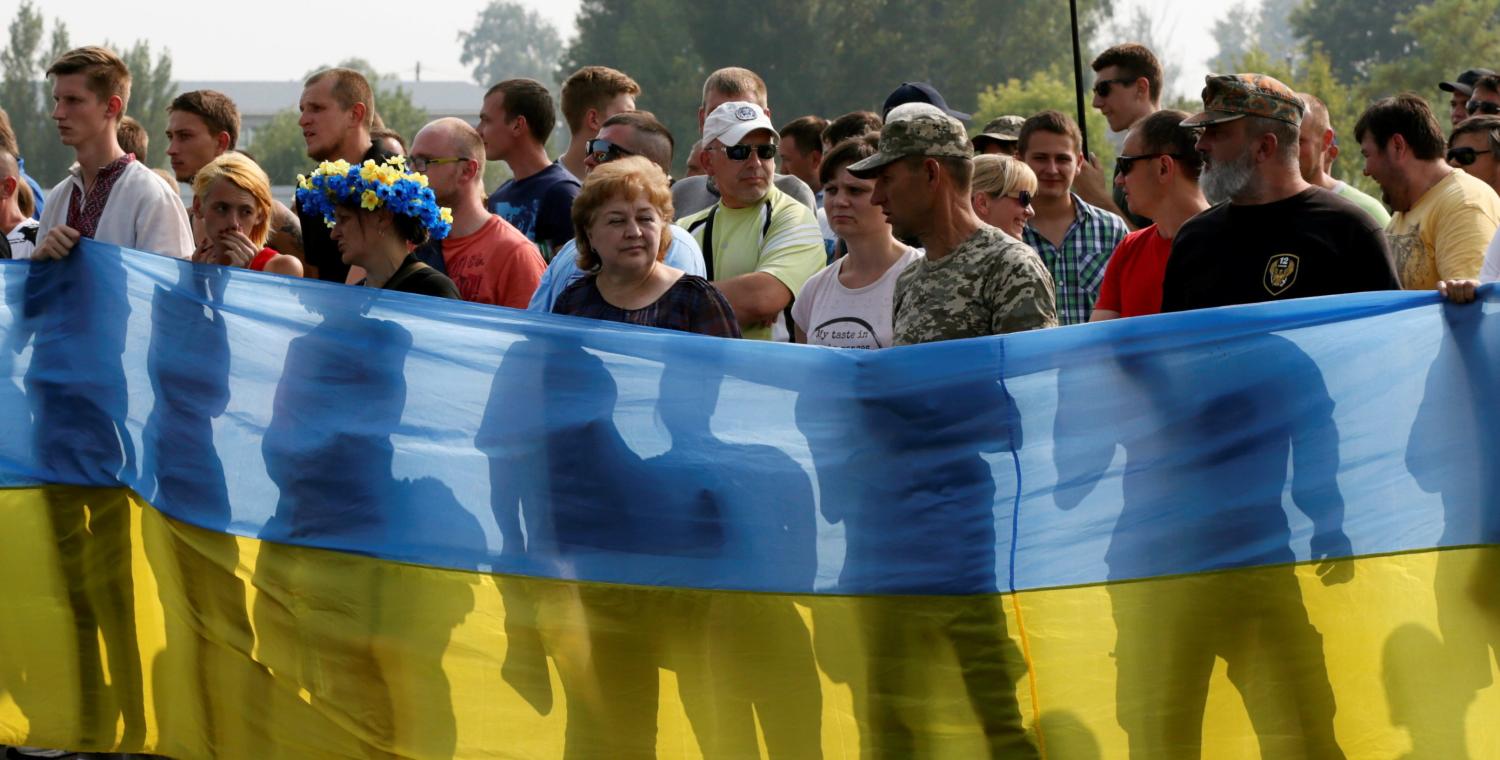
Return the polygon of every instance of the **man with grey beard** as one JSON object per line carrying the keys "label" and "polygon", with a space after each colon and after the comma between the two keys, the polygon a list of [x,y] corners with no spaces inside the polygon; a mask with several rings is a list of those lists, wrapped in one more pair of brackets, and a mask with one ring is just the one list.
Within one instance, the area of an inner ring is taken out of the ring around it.
{"label": "man with grey beard", "polygon": [[1183,224],[1173,244],[1163,284],[1163,312],[1400,287],[1381,227],[1356,205],[1302,179],[1298,159],[1298,139],[1305,106],[1293,91],[1274,78],[1258,74],[1208,75],[1203,93],[1205,111],[1183,121],[1182,126],[1204,129],[1196,146],[1205,163],[1199,186],[1213,207]]}

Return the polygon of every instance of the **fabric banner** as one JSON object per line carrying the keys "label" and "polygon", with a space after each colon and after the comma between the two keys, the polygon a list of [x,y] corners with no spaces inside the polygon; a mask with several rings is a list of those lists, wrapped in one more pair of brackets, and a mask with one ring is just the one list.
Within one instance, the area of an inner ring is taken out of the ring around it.
{"label": "fabric banner", "polygon": [[1495,463],[1500,460],[1500,293],[1486,287],[1476,305],[1442,305],[1432,293],[1374,293],[1213,310],[871,352],[723,340],[197,265],[87,241],[60,263],[0,262],[0,743],[197,757],[626,757],[1447,758],[1500,756],[1500,500]]}

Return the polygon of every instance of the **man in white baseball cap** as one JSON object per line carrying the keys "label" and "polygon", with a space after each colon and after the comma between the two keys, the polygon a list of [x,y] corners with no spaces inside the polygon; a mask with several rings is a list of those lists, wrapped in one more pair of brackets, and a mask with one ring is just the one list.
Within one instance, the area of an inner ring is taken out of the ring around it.
{"label": "man in white baseball cap", "polygon": [[703,166],[721,194],[717,204],[681,219],[677,223],[693,234],[702,249],[709,278],[732,305],[746,338],[772,339],[773,330],[805,281],[825,265],[827,257],[813,212],[772,185],[778,133],[760,105],[742,100],[722,103],[705,117],[703,132]]}

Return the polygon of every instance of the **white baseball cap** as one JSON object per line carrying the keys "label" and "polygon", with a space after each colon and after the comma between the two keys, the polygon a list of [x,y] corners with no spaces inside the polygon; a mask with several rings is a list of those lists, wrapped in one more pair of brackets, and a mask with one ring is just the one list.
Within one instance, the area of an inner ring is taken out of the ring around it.
{"label": "white baseball cap", "polygon": [[704,122],[702,143],[706,146],[716,139],[726,146],[739,144],[746,136],[758,130],[767,130],[776,136],[776,129],[760,106],[754,103],[739,101],[732,101],[721,104],[708,115]]}

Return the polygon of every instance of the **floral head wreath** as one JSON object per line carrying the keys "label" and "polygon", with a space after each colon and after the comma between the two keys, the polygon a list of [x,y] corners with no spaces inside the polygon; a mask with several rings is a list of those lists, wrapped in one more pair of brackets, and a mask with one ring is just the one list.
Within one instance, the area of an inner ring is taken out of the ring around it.
{"label": "floral head wreath", "polygon": [[298,175],[297,202],[302,210],[321,214],[329,228],[334,226],[336,205],[355,201],[364,210],[377,210],[383,207],[420,221],[432,239],[441,240],[450,233],[453,219],[451,209],[439,206],[424,174],[406,171],[404,156],[391,156],[380,161],[368,160],[359,165],[352,165],[343,160],[321,163],[311,176]]}

